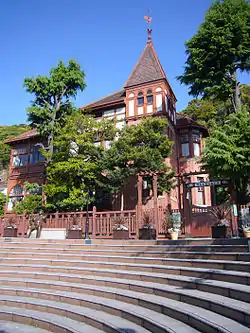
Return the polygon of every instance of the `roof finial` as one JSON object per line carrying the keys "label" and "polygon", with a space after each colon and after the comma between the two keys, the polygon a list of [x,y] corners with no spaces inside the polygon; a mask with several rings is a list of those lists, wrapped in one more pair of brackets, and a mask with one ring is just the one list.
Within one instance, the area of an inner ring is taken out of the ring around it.
{"label": "roof finial", "polygon": [[151,25],[152,17],[150,17],[150,9],[148,9],[148,16],[144,16],[144,18],[148,23],[148,30],[147,28],[148,35],[148,39],[147,43],[151,43],[152,38],[151,36],[152,32]]}

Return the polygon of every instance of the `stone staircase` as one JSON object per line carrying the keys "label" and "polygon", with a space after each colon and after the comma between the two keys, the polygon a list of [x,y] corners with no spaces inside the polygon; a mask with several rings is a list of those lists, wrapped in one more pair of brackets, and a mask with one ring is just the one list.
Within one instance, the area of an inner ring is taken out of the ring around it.
{"label": "stone staircase", "polygon": [[250,333],[250,253],[246,239],[218,240],[205,239],[201,240],[158,241],[126,241],[96,240],[89,246],[78,240],[37,240],[17,239],[5,240],[0,238],[0,333],[44,333],[48,332],[63,333],[98,333],[103,332],[112,333],[116,332],[123,333],[196,333],[200,332],[213,333]]}

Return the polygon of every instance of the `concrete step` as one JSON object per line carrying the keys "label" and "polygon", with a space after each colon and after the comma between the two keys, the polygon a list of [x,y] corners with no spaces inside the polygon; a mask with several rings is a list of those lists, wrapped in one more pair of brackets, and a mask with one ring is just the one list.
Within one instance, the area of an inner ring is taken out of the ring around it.
{"label": "concrete step", "polygon": [[112,273],[121,270],[125,270],[128,272],[142,272],[166,274],[187,276],[199,278],[223,281],[247,285],[250,285],[250,273],[246,272],[224,270],[205,268],[175,266],[129,263],[117,262],[87,261],[73,260],[75,261],[59,260],[53,260],[30,258],[20,258],[20,260],[13,258],[6,258],[1,260],[0,265],[0,269],[5,270],[11,269],[16,270],[14,269],[29,271],[43,271],[63,273],[81,274],[93,274],[100,271],[105,273],[109,272]]}
{"label": "concrete step", "polygon": [[15,251],[18,249],[23,248],[23,251],[41,251],[58,252],[65,251],[74,253],[82,251],[112,251],[127,252],[125,251],[134,252],[143,252],[147,251],[154,252],[206,252],[212,253],[217,252],[225,252],[236,253],[249,252],[248,244],[240,245],[145,245],[93,245],[73,244],[69,244],[65,246],[64,244],[37,244],[29,243],[28,242],[29,246],[24,246],[25,243],[16,244],[10,243],[4,243],[0,245],[0,250],[4,249],[8,249],[8,251]]}
{"label": "concrete step", "polygon": [[[103,297],[108,298],[107,302],[111,299],[115,299],[124,302],[142,306],[149,309],[162,313],[167,313],[170,304],[171,306],[173,300],[181,302],[186,304],[193,305],[209,310],[234,320],[246,326],[250,326],[250,308],[248,303],[231,299],[227,297],[212,294],[196,290],[186,289],[188,288],[181,289],[177,287],[164,285],[164,289],[166,297],[164,297],[149,293],[142,293],[135,291],[107,287],[79,284],[75,284],[60,282],[53,282],[52,286],[49,281],[41,281],[40,286],[38,282],[35,288],[30,288],[24,286],[20,287],[9,285],[4,285],[0,287],[0,294],[16,296],[34,297],[58,300],[72,303],[72,296],[75,300],[74,304],[78,304],[78,301],[82,299],[80,295],[84,294],[84,297],[88,297],[87,295]],[[32,284],[34,287],[34,282],[31,280],[26,281],[26,285]],[[44,289],[41,288],[42,283],[48,287]],[[70,298],[65,300],[63,298],[64,296]],[[71,292],[76,289],[77,287],[77,292]],[[191,311],[192,307],[187,309]]]}
{"label": "concrete step", "polygon": [[53,253],[35,252],[28,252],[29,250],[27,248],[27,252],[22,250],[23,251],[8,252],[10,251],[1,251],[0,260],[4,258],[24,258],[27,256],[30,258],[47,258],[48,260],[52,260],[56,259],[61,261],[65,265],[71,262],[82,260],[94,261],[98,260],[104,262],[119,262],[141,264],[152,264],[174,266],[191,267],[204,268],[217,269],[237,271],[243,271],[250,272],[250,262],[238,261],[219,260],[187,259],[173,258],[149,257],[145,257],[119,256],[112,256],[104,255],[88,254],[88,252],[83,255],[82,252],[79,255],[75,256],[73,260],[68,261],[68,255],[67,251],[62,251],[61,254],[66,254],[65,256],[61,257]]}
{"label": "concrete step", "polygon": [[[154,332],[169,333],[196,333],[200,332],[180,321],[154,311],[137,306],[110,299],[109,302],[104,298],[89,295],[84,300],[84,295],[82,295],[82,300],[78,300],[79,305],[75,305],[70,302],[68,303],[60,302],[52,300],[28,297],[1,295],[0,298],[0,305],[20,307],[23,307],[27,309],[39,309],[39,312],[46,312],[53,313],[70,318],[77,318],[77,321],[82,322],[91,322],[91,325],[99,324],[100,325],[110,326],[117,331],[128,331],[142,333]],[[250,329],[249,329],[231,320],[231,325],[235,323],[235,327],[242,328],[242,333],[250,333]],[[62,300],[66,301],[66,297],[61,294]],[[74,297],[70,300],[74,301]]]}
{"label": "concrete step", "polygon": [[[20,302],[17,307],[2,305],[1,303],[0,310],[0,315],[1,319],[15,323],[21,323],[26,325],[33,326],[32,333],[35,332],[36,327],[47,330],[47,331],[57,333],[99,333],[103,332],[103,331],[81,322],[68,318],[51,313],[49,313],[33,310],[32,308],[28,309],[24,308],[25,307],[20,308]],[[19,331],[14,331],[16,333]]]}
{"label": "concrete step", "polygon": [[141,292],[150,293],[155,292],[154,288],[162,287],[162,285],[167,284],[170,286],[175,286],[181,288],[197,289],[203,291],[228,297],[250,303],[250,285],[245,285],[214,280],[176,275],[155,273],[135,272],[128,272],[124,270],[118,270],[111,272],[98,269],[93,270],[94,275],[88,274],[86,270],[84,275],[74,274],[58,273],[36,270],[32,271],[14,270],[6,270],[0,269],[0,282],[5,278],[9,278],[10,280],[18,274],[18,278],[28,279],[47,280],[62,281],[74,283],[78,283],[98,285],[103,285],[125,289],[133,289]]}
{"label": "concrete step", "polygon": [[[127,251],[119,250],[106,250],[101,251],[97,250],[79,251],[71,253],[66,251],[62,251],[58,253],[45,252],[41,248],[39,251],[39,255],[43,256],[47,254],[56,255],[58,258],[67,256],[67,260],[70,260],[78,258],[80,259],[84,259],[84,255],[91,254],[103,256],[125,256],[123,255],[134,257],[142,257],[165,258],[192,259],[200,259],[215,260],[222,261],[220,260],[235,261],[243,261],[250,262],[250,252],[246,253],[242,252],[237,252],[233,253],[229,252],[210,252],[176,251],[173,252],[169,251],[140,251],[140,252],[125,250]],[[9,256],[11,256],[11,249],[5,248],[3,252],[9,252]],[[34,251],[33,253],[38,255],[38,252]],[[30,250],[32,254],[32,250],[30,249]]]}
{"label": "concrete step", "polygon": [[[169,240],[171,239],[151,240],[136,240],[132,239],[126,240],[102,239],[91,239],[92,245],[152,245],[247,245],[248,243],[247,238],[220,238],[216,239],[208,238],[185,238],[187,239]],[[64,240],[54,239],[38,239],[16,238],[6,238],[0,237],[0,243],[12,242],[20,244],[20,243],[49,244],[63,244],[64,246],[68,244],[77,244],[84,245],[84,239],[68,239]]]}
{"label": "concrete step", "polygon": [[[201,332],[208,333],[228,332],[250,333],[250,254],[246,240],[208,240],[202,244],[200,240],[169,242],[153,241],[123,241],[119,242],[105,241],[91,245],[84,245],[81,240],[51,241],[10,239],[6,241],[0,238],[0,308],[18,308],[43,314],[47,312],[75,321],[80,325],[84,322],[90,328],[112,333],[116,332],[125,333]],[[3,320],[15,320],[19,317],[22,324],[28,323],[19,313]],[[71,333],[68,329],[55,327],[55,332]],[[42,321],[35,320],[41,324],[39,328],[48,330],[49,326]]]}
{"label": "concrete step", "polygon": [[0,332],[3,333],[44,333],[49,333],[49,331],[36,327],[13,322],[9,321],[5,321],[0,319]]}
{"label": "concrete step", "polygon": [[[192,305],[188,305],[181,302],[167,299],[156,296],[150,297],[154,299],[154,304],[158,304],[162,307],[163,313],[137,305],[125,303],[114,299],[107,299],[103,297],[66,292],[51,292],[35,290],[34,292],[26,290],[25,297],[19,296],[4,295],[0,296],[0,303],[12,305],[11,303],[24,305],[28,308],[38,307],[41,312],[43,307],[49,312],[54,312],[54,308],[58,314],[58,309],[70,317],[70,312],[86,317],[86,312],[91,314],[93,319],[93,312],[89,309],[97,310],[100,317],[100,310],[103,318],[107,312],[118,317],[127,318],[140,326],[150,330],[152,332],[193,332],[191,326],[206,332],[233,332],[250,333],[250,329],[232,320],[225,317]],[[145,302],[148,295],[144,295]]]}

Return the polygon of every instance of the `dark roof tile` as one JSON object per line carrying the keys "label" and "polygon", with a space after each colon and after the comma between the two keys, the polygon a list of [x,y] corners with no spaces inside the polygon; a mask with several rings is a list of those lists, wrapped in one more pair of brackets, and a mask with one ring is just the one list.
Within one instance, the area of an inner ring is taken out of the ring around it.
{"label": "dark roof tile", "polygon": [[19,135],[15,137],[5,141],[5,143],[11,143],[16,141],[25,140],[33,137],[38,136],[38,133],[36,129],[31,129],[33,130],[30,130]]}
{"label": "dark roof tile", "polygon": [[148,82],[162,79],[166,79],[166,76],[160,63],[155,51],[152,43],[147,43],[147,44],[136,65],[133,71],[125,84],[125,88],[126,87],[142,84]]}
{"label": "dark roof tile", "polygon": [[120,101],[122,102],[125,96],[125,90],[123,89],[119,91],[111,94],[103,98],[91,103],[86,105],[82,107],[83,109],[87,108],[91,108],[100,106],[104,104],[117,102]]}

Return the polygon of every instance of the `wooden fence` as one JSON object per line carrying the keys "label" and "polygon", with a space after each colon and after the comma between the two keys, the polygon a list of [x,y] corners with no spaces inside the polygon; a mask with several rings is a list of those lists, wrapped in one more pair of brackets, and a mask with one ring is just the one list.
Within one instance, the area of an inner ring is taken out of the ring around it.
{"label": "wooden fence", "polygon": [[[143,227],[147,223],[156,229],[156,237],[159,238],[165,237],[168,228],[166,222],[166,208],[161,206],[157,206],[157,215],[154,208],[139,211],[138,206],[137,206],[136,210],[116,211],[110,211],[102,212],[96,211],[95,206],[89,213],[89,232],[90,238],[112,238],[115,226],[120,223],[126,226],[129,231],[129,238],[135,239],[139,237],[139,229]],[[80,226],[84,235],[85,231],[86,217],[86,212],[70,212],[68,213],[56,213],[46,214],[41,223],[42,228],[64,228],[68,230],[74,225]],[[190,226],[191,236],[196,237],[205,237],[210,236],[211,225],[215,222],[208,213],[208,208],[193,207],[192,212],[191,224]],[[7,215],[0,217],[0,237],[2,237],[4,233],[4,229],[11,224],[17,226],[17,237],[27,237],[29,226],[29,221],[26,215],[17,215],[7,214]],[[246,206],[242,206],[241,208],[245,213],[248,219],[250,219],[250,205]],[[186,223],[184,219],[182,234],[186,232]],[[173,211],[178,213],[178,210]]]}
{"label": "wooden fence", "polygon": [[[130,238],[137,238],[137,225],[136,210],[119,211],[97,212],[95,206],[92,211],[89,211],[89,234],[91,238],[112,238],[113,230],[116,224],[124,224],[128,229]],[[71,212],[69,213],[61,213],[45,214],[41,220],[41,228],[61,228],[70,229],[74,224],[81,228],[83,233],[85,233],[86,219],[86,212]],[[0,237],[2,237],[4,232],[4,228],[11,225],[16,226],[18,230],[18,237],[27,237],[29,226],[29,221],[28,216],[9,214],[1,217],[0,228]],[[38,215],[33,217],[38,218]]]}

